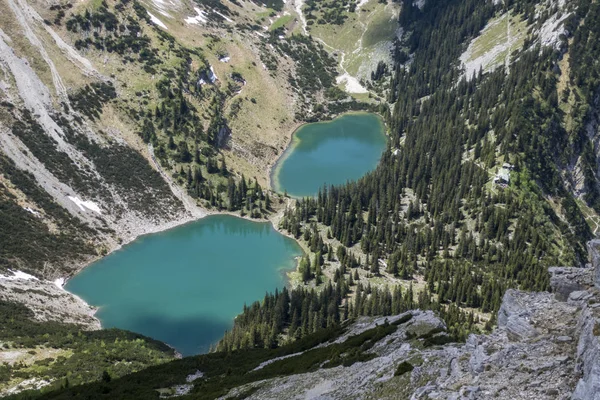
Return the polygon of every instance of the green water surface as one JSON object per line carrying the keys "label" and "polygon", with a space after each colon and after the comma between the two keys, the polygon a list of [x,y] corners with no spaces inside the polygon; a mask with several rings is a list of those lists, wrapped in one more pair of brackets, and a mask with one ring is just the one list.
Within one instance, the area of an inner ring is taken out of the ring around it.
{"label": "green water surface", "polygon": [[302,126],[294,134],[292,143],[275,166],[271,174],[272,184],[276,191],[285,192],[294,197],[315,196],[323,185],[335,185],[342,184],[350,180],[356,180],[376,167],[386,146],[385,127],[380,117],[370,113],[353,113],[341,116],[329,122],[310,123]]}
{"label": "green water surface", "polygon": [[242,311],[243,305],[262,299],[265,293],[285,286],[285,271],[295,268],[295,258],[303,253],[296,242],[280,234],[268,223],[259,223],[219,214],[160,233],[144,236],[93,264],[68,281],[66,289],[78,295],[92,305],[100,307],[97,315],[105,328],[116,327],[137,332],[168,343],[185,356],[206,352],[232,325],[234,317]]}

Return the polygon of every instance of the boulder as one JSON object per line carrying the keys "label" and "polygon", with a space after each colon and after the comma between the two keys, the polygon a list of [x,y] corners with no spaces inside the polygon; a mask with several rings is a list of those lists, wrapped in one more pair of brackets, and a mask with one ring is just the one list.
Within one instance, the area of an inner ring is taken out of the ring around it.
{"label": "boulder", "polygon": [[505,294],[500,308],[498,312],[498,327],[505,329],[509,339],[513,341],[518,341],[536,336],[540,333],[533,326],[530,321],[531,313],[527,300],[528,300],[524,293],[513,289],[508,289]]}
{"label": "boulder", "polygon": [[408,322],[408,326],[406,328],[406,332],[409,336],[416,337],[421,337],[425,335],[432,335],[436,333],[446,331],[446,325],[444,321],[431,311],[426,311],[419,313],[415,313],[415,317]]}

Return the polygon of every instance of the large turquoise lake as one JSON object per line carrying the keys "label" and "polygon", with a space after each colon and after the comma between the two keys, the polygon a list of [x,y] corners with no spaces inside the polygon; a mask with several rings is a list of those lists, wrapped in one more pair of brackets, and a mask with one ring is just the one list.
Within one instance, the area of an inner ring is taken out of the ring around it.
{"label": "large turquoise lake", "polygon": [[243,305],[262,299],[265,293],[283,287],[286,282],[285,272],[296,267],[295,257],[302,255],[302,250],[296,242],[280,234],[268,223],[259,223],[219,214],[160,233],[144,236],[86,268],[67,282],[66,289],[78,295],[91,304],[100,308],[96,314],[105,328],[116,327],[137,332],[168,343],[184,355],[189,355],[207,352],[212,344],[216,343],[232,325],[234,317],[242,311]]}
{"label": "large turquoise lake", "polygon": [[294,134],[291,144],[273,169],[271,176],[272,185],[275,190],[282,193],[286,191],[290,195],[294,197],[315,196],[324,184],[333,185],[343,184],[349,180],[356,180],[376,167],[386,146],[385,127],[380,117],[374,114],[366,113],[354,113],[341,116],[329,122],[310,123],[302,126]]}

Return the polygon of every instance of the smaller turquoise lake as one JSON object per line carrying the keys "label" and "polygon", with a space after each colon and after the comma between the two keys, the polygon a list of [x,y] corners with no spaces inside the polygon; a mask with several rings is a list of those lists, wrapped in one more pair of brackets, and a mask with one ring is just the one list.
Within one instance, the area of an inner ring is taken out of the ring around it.
{"label": "smaller turquoise lake", "polygon": [[116,327],[140,333],[167,343],[184,355],[204,353],[223,336],[224,332],[232,327],[234,317],[242,312],[243,305],[262,299],[266,293],[286,285],[285,272],[295,268],[297,256],[302,255],[302,250],[295,241],[280,234],[268,223],[259,223],[225,215],[215,215],[160,233],[144,236],[88,267],[67,282],[66,289],[82,298],[90,304],[100,308],[96,314],[104,328]]}
{"label": "smaller turquoise lake", "polygon": [[381,118],[375,114],[367,113],[353,113],[344,115],[328,122],[311,123],[301,126],[294,134],[291,144],[274,167],[271,176],[272,185],[275,190],[282,193],[286,191],[291,197],[315,196],[323,185],[337,185],[358,179],[376,167],[386,146],[385,127]]}

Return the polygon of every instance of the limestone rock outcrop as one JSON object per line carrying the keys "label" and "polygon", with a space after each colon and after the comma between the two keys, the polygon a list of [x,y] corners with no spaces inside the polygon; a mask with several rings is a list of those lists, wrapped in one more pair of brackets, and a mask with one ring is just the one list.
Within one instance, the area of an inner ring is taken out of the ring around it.
{"label": "limestone rock outcrop", "polygon": [[[400,325],[397,331],[383,338],[368,351],[376,356],[368,361],[355,363],[347,367],[321,368],[313,372],[264,380],[233,389],[227,396],[242,394],[251,389],[251,399],[298,399],[311,398],[334,399],[527,399],[553,399],[600,400],[600,291],[597,287],[600,283],[600,242],[593,241],[589,244],[592,263],[584,268],[555,267],[550,269],[552,292],[526,292],[518,290],[507,290],[498,314],[498,327],[490,334],[470,335],[465,343],[433,345],[423,338],[445,333],[446,325],[433,313],[413,309],[410,321]],[[335,343],[341,343],[348,338],[385,322],[385,318],[365,318],[353,324]],[[409,363],[413,368],[408,372],[397,374],[397,368],[402,363]],[[403,315],[387,318],[391,324]]]}

